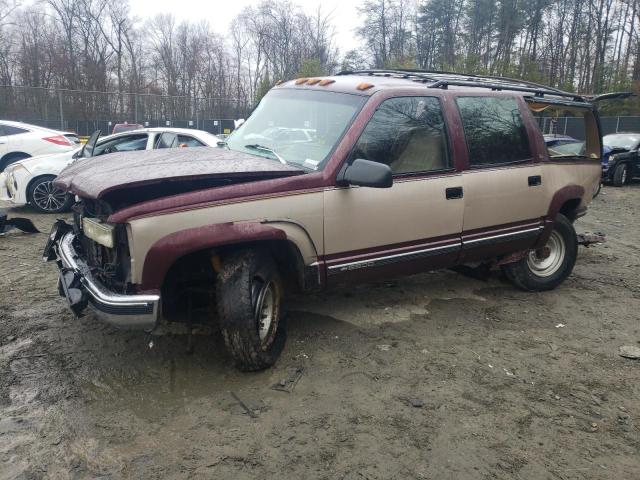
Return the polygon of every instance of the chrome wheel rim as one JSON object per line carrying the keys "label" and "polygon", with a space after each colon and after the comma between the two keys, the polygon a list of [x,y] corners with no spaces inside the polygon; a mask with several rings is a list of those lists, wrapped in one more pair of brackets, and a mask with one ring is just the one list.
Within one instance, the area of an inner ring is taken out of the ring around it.
{"label": "chrome wheel rim", "polygon": [[532,273],[540,277],[548,277],[556,273],[561,267],[566,255],[566,246],[563,237],[557,231],[553,231],[547,243],[543,248],[530,252],[527,258],[527,263]]}
{"label": "chrome wheel rim", "polygon": [[259,337],[262,344],[268,344],[273,336],[273,331],[277,325],[277,293],[275,285],[272,281],[266,282],[259,278],[255,278],[252,287],[252,296],[254,308],[254,314]]}
{"label": "chrome wheel rim", "polygon": [[62,190],[54,186],[52,181],[46,181],[38,184],[33,191],[33,200],[36,205],[43,210],[49,211],[58,210],[64,205],[66,198],[66,193]]}
{"label": "chrome wheel rim", "polygon": [[622,173],[621,182],[622,184],[626,184],[627,178],[627,169],[626,165],[621,168],[623,168]]}

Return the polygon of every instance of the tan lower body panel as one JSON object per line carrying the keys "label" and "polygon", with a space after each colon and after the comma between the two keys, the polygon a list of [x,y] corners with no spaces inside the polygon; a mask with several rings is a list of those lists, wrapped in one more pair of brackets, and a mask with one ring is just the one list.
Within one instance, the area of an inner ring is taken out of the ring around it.
{"label": "tan lower body panel", "polygon": [[445,192],[447,188],[461,186],[462,175],[450,175],[446,176],[396,181],[391,188],[384,189],[353,187],[325,191],[325,255],[379,247],[461,233],[464,199],[446,199]]}
{"label": "tan lower body panel", "polygon": [[269,221],[275,227],[285,231],[287,237],[296,244],[302,255],[305,264],[310,264],[317,260],[317,255],[323,251],[323,191],[313,191],[276,197],[219,205],[156,216],[136,219],[130,222],[131,236],[136,239],[130,247],[132,256],[132,282],[139,283],[142,277],[142,270],[147,253],[154,243],[171,234],[185,230],[215,224]]}

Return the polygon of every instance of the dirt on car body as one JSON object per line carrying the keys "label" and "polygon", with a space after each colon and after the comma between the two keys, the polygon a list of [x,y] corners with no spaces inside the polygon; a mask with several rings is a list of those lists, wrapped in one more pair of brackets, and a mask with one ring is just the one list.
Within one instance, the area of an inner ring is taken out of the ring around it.
{"label": "dirt on car body", "polygon": [[[46,235],[14,232],[0,238],[0,468],[1,479],[52,478],[270,478],[413,478],[436,479],[520,478],[605,479],[634,478],[640,468],[640,363],[619,356],[619,346],[639,344],[640,285],[637,281],[640,185],[633,183],[624,189],[606,188],[593,203],[588,216],[575,222],[579,233],[606,232],[607,244],[580,249],[575,271],[559,289],[539,295],[521,292],[494,275],[485,283],[445,271],[424,274],[291,299],[288,343],[279,362],[270,370],[248,375],[234,370],[220,340],[198,335],[193,355],[186,354],[186,338],[177,336],[153,337],[153,349],[143,335],[119,331],[90,317],[76,320],[51,288],[58,273],[39,260]],[[8,215],[31,218],[41,231],[48,231],[53,218],[14,208]],[[290,393],[272,388],[293,377],[302,366],[303,372]]]}

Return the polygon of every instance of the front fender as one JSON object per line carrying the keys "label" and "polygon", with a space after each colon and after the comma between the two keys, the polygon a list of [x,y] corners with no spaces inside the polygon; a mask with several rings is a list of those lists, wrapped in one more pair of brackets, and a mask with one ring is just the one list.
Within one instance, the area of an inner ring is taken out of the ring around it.
{"label": "front fender", "polygon": [[178,259],[188,254],[203,250],[224,246],[242,243],[273,240],[290,240],[297,246],[306,262],[308,255],[312,255],[316,248],[305,245],[303,233],[297,232],[301,227],[284,223],[269,224],[260,222],[242,222],[238,223],[227,223],[210,225],[182,230],[166,236],[154,243],[149,250],[144,260],[141,283],[142,291],[155,290],[160,288],[169,269]]}

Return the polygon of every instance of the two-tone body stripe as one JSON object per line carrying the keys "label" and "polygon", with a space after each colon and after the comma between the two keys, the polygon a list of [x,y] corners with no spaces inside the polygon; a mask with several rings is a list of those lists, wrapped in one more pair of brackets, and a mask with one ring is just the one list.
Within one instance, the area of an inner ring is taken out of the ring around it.
{"label": "two-tone body stripe", "polygon": [[333,275],[358,269],[367,268],[378,267],[404,261],[414,260],[439,255],[443,255],[456,252],[461,249],[468,249],[482,246],[495,244],[527,238],[532,238],[538,236],[543,229],[543,225],[538,225],[532,228],[530,223],[529,228],[498,234],[490,235],[458,241],[444,245],[417,249],[399,253],[382,255],[375,257],[369,257],[365,259],[340,263],[335,263],[327,262],[327,275]]}
{"label": "two-tone body stripe", "polygon": [[474,248],[479,246],[499,243],[537,236],[542,230],[544,226],[540,225],[533,228],[500,234],[470,239],[463,239],[462,244],[462,249]]}
{"label": "two-tone body stripe", "polygon": [[435,247],[388,255],[370,258],[362,260],[328,266],[328,274],[330,275],[342,272],[366,268],[382,266],[398,262],[428,257],[443,254],[451,253],[459,250],[461,243],[456,241],[456,243]]}

